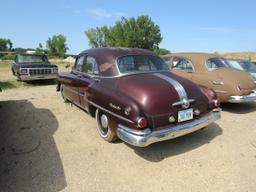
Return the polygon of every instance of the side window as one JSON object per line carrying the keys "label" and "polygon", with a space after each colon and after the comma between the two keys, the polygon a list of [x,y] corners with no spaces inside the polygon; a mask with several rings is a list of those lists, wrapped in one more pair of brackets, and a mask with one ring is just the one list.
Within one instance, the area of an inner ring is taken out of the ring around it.
{"label": "side window", "polygon": [[188,72],[194,72],[194,68],[192,63],[188,60],[184,58],[172,58],[171,62],[172,62],[170,66],[171,66],[172,69],[176,69],[181,70]]}
{"label": "side window", "polygon": [[230,67],[227,60],[222,58],[211,58],[207,60],[206,63],[207,68],[211,70],[221,68],[228,68]]}
{"label": "side window", "polygon": [[77,58],[75,66],[75,70],[79,72],[82,72],[82,67],[84,62],[85,56],[81,56]]}
{"label": "side window", "polygon": [[93,57],[89,56],[87,56],[86,61],[86,63],[85,61],[82,67],[82,72],[90,74],[99,74],[98,69],[98,67],[96,61]]}

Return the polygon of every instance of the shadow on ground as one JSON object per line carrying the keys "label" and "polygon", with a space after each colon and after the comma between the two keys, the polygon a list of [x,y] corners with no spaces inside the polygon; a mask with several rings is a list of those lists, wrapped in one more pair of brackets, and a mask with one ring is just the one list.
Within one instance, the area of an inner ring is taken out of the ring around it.
{"label": "shadow on ground", "polygon": [[26,82],[27,84],[35,86],[39,86],[52,85],[57,84],[57,80],[54,80],[51,79],[47,80],[38,80]]}
{"label": "shadow on ground", "polygon": [[223,111],[232,112],[230,113],[244,114],[256,111],[256,102],[252,102],[248,103],[240,103],[236,104],[228,103],[222,104],[221,107]]}
{"label": "shadow on ground", "polygon": [[198,131],[175,139],[157,143],[151,145],[145,148],[141,148],[129,146],[134,150],[135,153],[144,159],[153,162],[159,162],[167,158],[178,155],[182,154],[195,149],[201,146],[209,143],[217,136],[222,134],[222,130],[217,124],[213,123],[205,129],[201,130]]}
{"label": "shadow on ground", "polygon": [[39,191],[56,192],[66,188],[66,181],[61,159],[56,145],[54,140],[53,135],[58,129],[58,122],[52,112],[47,109],[41,109],[37,108],[30,102],[26,100],[19,100],[15,101],[8,101],[0,102],[0,192],[19,191]]}

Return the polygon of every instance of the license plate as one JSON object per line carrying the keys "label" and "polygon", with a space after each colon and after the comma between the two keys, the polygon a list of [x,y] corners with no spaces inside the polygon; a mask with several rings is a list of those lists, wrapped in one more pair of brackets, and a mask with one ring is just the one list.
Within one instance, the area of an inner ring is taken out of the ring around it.
{"label": "license plate", "polygon": [[178,112],[178,122],[188,121],[189,120],[193,119],[193,109],[186,109],[188,110],[183,110]]}

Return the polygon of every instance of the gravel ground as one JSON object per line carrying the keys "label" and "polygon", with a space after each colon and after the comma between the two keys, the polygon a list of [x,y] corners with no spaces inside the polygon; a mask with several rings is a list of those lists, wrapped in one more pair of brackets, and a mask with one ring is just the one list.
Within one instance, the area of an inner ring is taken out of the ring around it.
{"label": "gravel ground", "polygon": [[256,111],[256,103],[237,105],[224,105],[222,119],[203,130],[189,135],[165,142],[154,144],[146,148],[135,148],[120,142],[110,144],[102,140],[97,133],[95,120],[82,110],[70,104],[65,104],[55,90],[55,85],[36,87],[24,89],[14,89],[0,93],[0,192],[19,191],[40,191],[44,192],[65,191],[86,191],[90,192],[107,191],[115,192],[126,191],[140,191],[144,192],[155,191],[255,191],[256,187],[256,127],[255,123]]}

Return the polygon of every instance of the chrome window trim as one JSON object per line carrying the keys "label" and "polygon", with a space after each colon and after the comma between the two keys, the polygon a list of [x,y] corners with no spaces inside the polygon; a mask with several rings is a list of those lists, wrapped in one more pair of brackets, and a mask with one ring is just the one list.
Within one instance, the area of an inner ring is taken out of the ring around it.
{"label": "chrome window trim", "polygon": [[122,77],[131,75],[142,74],[156,73],[165,72],[172,72],[169,70],[159,70],[149,71],[139,72],[125,73],[121,73],[119,69],[117,61],[120,57],[131,56],[152,56],[157,57],[163,60],[162,58],[156,55],[144,54],[127,54],[116,57],[115,62],[116,63],[114,63],[118,73],[117,75],[110,76],[106,76],[102,75],[99,69],[99,64],[97,62],[95,57],[92,58],[94,58],[97,64],[97,69],[98,67],[99,74],[91,74],[83,72],[78,71],[75,69],[76,63],[78,58],[82,56],[88,56],[93,57],[89,55],[90,54],[85,53],[77,56],[76,61],[74,67],[72,71],[79,74],[86,75],[92,78],[96,77],[97,78],[103,78],[109,79]]}
{"label": "chrome window trim", "polygon": [[122,76],[131,75],[145,73],[150,73],[154,72],[152,73],[159,72],[170,72],[170,70],[155,70],[149,71],[139,72],[123,73],[120,72],[118,64],[118,59],[122,58],[120,57],[133,56],[150,56],[158,58],[164,61],[165,64],[165,61],[160,57],[156,55],[146,54],[125,54],[127,55],[123,55],[116,57],[115,62],[115,64],[119,74],[116,76],[120,77]]}

